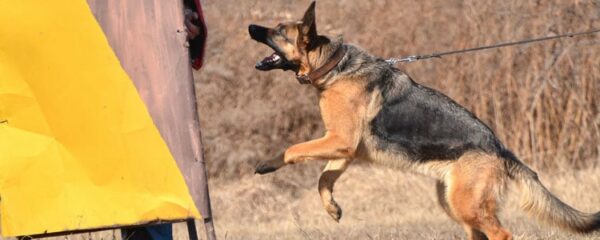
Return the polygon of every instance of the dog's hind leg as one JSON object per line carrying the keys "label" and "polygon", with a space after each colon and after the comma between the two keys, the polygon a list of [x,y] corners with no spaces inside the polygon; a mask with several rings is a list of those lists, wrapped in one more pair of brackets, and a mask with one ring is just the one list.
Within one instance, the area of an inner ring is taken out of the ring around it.
{"label": "dog's hind leg", "polygon": [[447,198],[451,211],[456,218],[464,227],[470,239],[484,239],[481,232],[491,240],[505,240],[512,239],[510,232],[503,228],[497,217],[499,195],[500,195],[504,188],[505,181],[504,180],[505,172],[502,162],[494,157],[483,154],[473,154],[468,156],[464,156],[460,158],[451,171],[448,178],[448,191]]}
{"label": "dog's hind leg", "polygon": [[[436,192],[438,199],[440,205],[447,215],[452,219],[457,222],[462,224],[461,220],[456,217],[453,213],[447,198],[447,194],[448,189],[446,184],[442,181],[438,180],[436,183]],[[463,225],[466,233],[467,233],[468,239],[473,240],[487,240],[487,237],[481,232],[473,228],[468,225]]]}
{"label": "dog's hind leg", "polygon": [[328,213],[334,220],[339,222],[342,215],[342,211],[341,209],[334,199],[332,194],[334,185],[335,182],[346,169],[351,161],[350,159],[339,159],[335,160],[331,160],[328,162],[319,179],[318,188],[323,204],[325,209]]}
{"label": "dog's hind leg", "polygon": [[[455,221],[462,224],[461,220],[456,217],[452,212],[452,210],[448,201],[447,194],[448,189],[446,184],[443,181],[439,180],[436,183],[436,194],[438,198],[439,203],[442,208],[449,217]],[[463,225],[464,229],[468,236],[468,239],[473,240],[487,240],[487,237],[481,232],[473,228],[468,225]]]}

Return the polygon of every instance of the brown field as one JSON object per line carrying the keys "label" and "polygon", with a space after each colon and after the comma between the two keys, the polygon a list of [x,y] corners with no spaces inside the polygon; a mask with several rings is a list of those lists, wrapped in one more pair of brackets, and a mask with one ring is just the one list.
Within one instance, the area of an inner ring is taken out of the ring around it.
{"label": "brown field", "polygon": [[[221,188],[213,191],[216,225],[220,239],[464,239],[466,236],[459,225],[450,220],[438,205],[433,181],[421,176],[365,164],[351,167],[341,178],[336,187],[336,198],[345,212],[339,224],[334,222],[322,208],[316,188],[318,174],[309,174],[304,181],[277,176],[253,176],[243,177],[239,182],[227,181],[217,181],[211,186]],[[592,169],[553,175],[541,175],[541,179],[550,189],[564,200],[582,210],[597,212],[600,187],[600,169]],[[503,223],[514,232],[515,239],[600,239],[600,232],[590,236],[571,234],[530,221],[517,207],[517,194],[513,194],[507,201],[505,211],[501,214]],[[292,175],[304,166],[294,166],[281,171],[280,175]]]}
{"label": "brown field", "polygon": [[[324,164],[315,162],[291,166],[267,176],[253,176],[254,165],[295,143],[318,137],[323,133],[315,90],[306,86],[299,86],[291,72],[257,72],[253,64],[272,51],[250,40],[246,30],[249,23],[269,25],[300,17],[310,1],[254,1],[221,0],[203,2],[209,29],[209,38],[204,68],[195,74],[204,145],[208,168],[216,229],[219,239],[465,239],[461,227],[451,221],[437,205],[432,179],[367,164],[354,164],[336,184],[336,198],[345,212],[339,224],[330,219],[321,206],[316,188],[318,175]],[[563,200],[581,210],[600,211],[600,34],[590,36],[491,50],[400,65],[416,81],[440,90],[471,110],[497,133],[500,139],[524,161],[537,170],[546,186]],[[319,0],[317,4],[317,20],[319,33],[333,36],[343,34],[345,40],[384,58],[451,50],[535,37],[600,28],[600,0],[549,0],[545,1],[513,0],[439,0],[419,1],[397,0]],[[538,224],[519,212],[513,199],[509,199],[501,218],[517,239],[600,239],[600,233],[588,236],[574,235]],[[88,235],[72,236],[66,239],[121,239],[115,232],[101,232]],[[184,226],[177,224],[176,239],[184,238]]]}
{"label": "brown field", "polygon": [[[242,175],[237,181],[220,179],[211,181],[213,206],[217,231],[219,239],[257,240],[262,239],[387,239],[462,239],[466,237],[460,226],[449,219],[437,204],[435,193],[434,182],[426,177],[366,164],[351,166],[338,182],[336,198],[345,212],[339,224],[334,222],[322,208],[316,188],[318,172],[313,170],[305,175],[306,180],[284,177],[297,174],[295,173],[308,166],[298,165],[282,169],[278,174],[267,176]],[[597,211],[600,193],[600,168],[548,174],[544,173],[540,174],[541,179],[549,189],[566,202],[583,211]],[[586,239],[600,239],[600,233],[586,236],[568,233],[533,222],[517,208],[516,199],[517,194],[511,194],[501,215],[504,225],[513,231],[515,239],[531,240]],[[118,232],[107,231],[89,234],[70,236],[68,240],[111,239],[121,239]],[[187,239],[184,224],[175,224],[175,239]],[[199,232],[203,235],[203,229],[199,227]],[[56,238],[52,240],[60,240],[66,238]]]}

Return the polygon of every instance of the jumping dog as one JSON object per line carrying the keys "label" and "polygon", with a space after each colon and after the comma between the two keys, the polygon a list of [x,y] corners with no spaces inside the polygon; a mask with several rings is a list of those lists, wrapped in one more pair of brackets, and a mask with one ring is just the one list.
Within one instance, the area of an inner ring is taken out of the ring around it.
{"label": "jumping dog", "polygon": [[315,160],[329,161],[319,179],[318,188],[325,209],[334,220],[338,221],[341,217],[341,209],[332,196],[334,183],[354,159],[364,160],[423,174],[437,179],[437,193],[440,204],[448,215],[463,226],[469,239],[512,239],[511,233],[503,227],[497,217],[502,197],[505,193],[509,182],[514,181],[523,194],[522,208],[536,219],[576,232],[587,233],[600,229],[600,213],[590,214],[581,212],[569,206],[550,193],[539,181],[536,173],[524,164],[508,149],[501,143],[492,130],[469,111],[442,93],[417,83],[407,75],[380,58],[371,55],[355,46],[343,43],[341,38],[331,38],[318,34],[315,19],[315,2],[311,3],[301,20],[281,23],[273,28],[249,25],[249,33],[251,38],[272,48],[275,52],[256,64],[256,68],[264,71],[278,69],[294,71],[300,84],[310,84],[318,90],[320,109],[326,132],[322,138],[294,145],[285,150],[283,154],[258,164],[256,173],[263,174],[272,172],[286,165]]}

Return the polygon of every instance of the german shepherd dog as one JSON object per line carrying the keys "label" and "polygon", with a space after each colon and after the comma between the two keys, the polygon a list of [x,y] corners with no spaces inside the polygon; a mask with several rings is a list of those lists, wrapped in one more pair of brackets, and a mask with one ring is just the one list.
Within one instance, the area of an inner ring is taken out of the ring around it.
{"label": "german shepherd dog", "polygon": [[263,174],[272,172],[286,165],[315,160],[328,160],[327,164],[319,179],[318,188],[325,209],[334,220],[338,221],[341,217],[341,209],[332,196],[334,183],[354,159],[379,163],[426,175],[437,179],[437,191],[440,204],[447,214],[463,226],[469,239],[511,239],[511,233],[503,228],[497,217],[502,197],[505,193],[509,182],[515,182],[522,195],[522,208],[536,219],[576,232],[587,233],[600,229],[600,213],[590,214],[581,212],[569,206],[551,194],[539,181],[535,172],[525,165],[499,141],[492,130],[470,112],[442,93],[417,83],[407,75],[380,58],[373,56],[353,45],[344,44],[341,38],[333,39],[317,34],[315,18],[315,2],[311,3],[302,20],[280,23],[274,29],[250,24],[249,31],[251,38],[272,48],[275,52],[256,64],[256,68],[263,71],[277,69],[294,71],[300,83],[310,84],[318,90],[321,113],[326,132],[322,138],[293,145],[278,156],[258,164],[256,173]]}

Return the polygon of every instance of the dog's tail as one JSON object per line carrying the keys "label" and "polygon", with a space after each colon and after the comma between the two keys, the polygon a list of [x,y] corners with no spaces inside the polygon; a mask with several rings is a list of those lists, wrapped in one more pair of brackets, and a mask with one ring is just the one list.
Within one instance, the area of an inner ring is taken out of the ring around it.
{"label": "dog's tail", "polygon": [[580,233],[588,233],[600,230],[600,212],[594,214],[581,212],[575,209],[563,202],[546,189],[539,180],[536,173],[517,159],[511,152],[505,153],[509,175],[515,179],[521,193],[521,208],[531,216],[541,221],[572,231]]}

